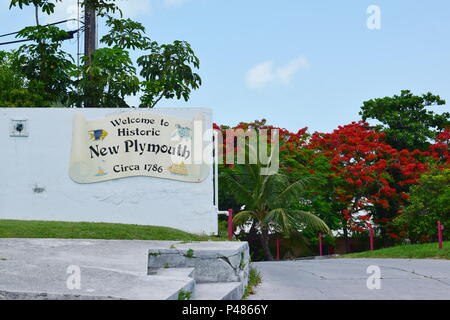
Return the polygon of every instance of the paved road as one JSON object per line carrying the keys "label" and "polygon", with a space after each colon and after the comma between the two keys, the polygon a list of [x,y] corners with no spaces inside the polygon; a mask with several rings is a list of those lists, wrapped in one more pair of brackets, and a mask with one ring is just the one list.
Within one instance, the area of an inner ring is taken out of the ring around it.
{"label": "paved road", "polygon": [[[299,300],[348,299],[450,299],[450,260],[369,259],[324,259],[322,260],[308,260],[265,262],[252,263],[261,273],[263,279],[262,284],[256,288],[256,294],[248,298],[252,300],[287,299]],[[378,266],[381,274],[380,289],[369,289],[367,285],[368,278],[372,277],[369,283],[372,287],[377,285],[374,271],[367,273],[368,266]]]}

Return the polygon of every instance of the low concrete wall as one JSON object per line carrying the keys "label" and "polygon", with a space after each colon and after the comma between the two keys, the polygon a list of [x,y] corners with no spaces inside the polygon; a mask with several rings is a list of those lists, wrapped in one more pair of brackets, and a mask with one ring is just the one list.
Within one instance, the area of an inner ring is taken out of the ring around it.
{"label": "low concrete wall", "polygon": [[[69,179],[68,170],[70,157],[73,115],[77,112],[82,112],[88,120],[104,117],[116,113],[132,111],[134,109],[118,109],[104,108],[82,109],[38,108],[0,108],[0,219],[7,219],[77,221],[106,222],[167,226],[195,233],[217,234],[217,213],[213,203],[214,193],[213,168],[211,168],[209,177],[200,183],[192,183],[148,177],[133,177],[90,184],[78,184]],[[196,113],[201,112],[205,115],[207,128],[212,128],[212,113],[210,109],[198,108],[159,108],[157,109],[138,109],[139,113],[144,111],[192,120]],[[13,119],[27,119],[29,137],[10,137],[10,126]]]}

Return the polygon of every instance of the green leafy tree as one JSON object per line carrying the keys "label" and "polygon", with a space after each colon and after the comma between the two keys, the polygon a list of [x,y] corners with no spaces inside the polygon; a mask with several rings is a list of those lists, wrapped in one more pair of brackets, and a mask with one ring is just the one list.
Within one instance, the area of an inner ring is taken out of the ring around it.
{"label": "green leafy tree", "polygon": [[421,96],[415,96],[408,90],[402,90],[400,95],[395,95],[392,97],[387,97],[374,99],[364,102],[360,112],[363,120],[372,119],[378,120],[382,124],[377,126],[377,129],[383,131],[386,135],[385,141],[398,150],[406,149],[411,150],[418,149],[424,151],[429,147],[430,143],[445,127],[450,125],[450,113],[445,112],[440,115],[426,109],[428,106],[435,106],[444,105],[445,101],[438,96],[428,93]]}
{"label": "green leafy tree", "polygon": [[137,63],[141,68],[140,74],[144,79],[142,85],[144,94],[141,98],[141,106],[153,107],[163,98],[170,99],[174,98],[188,100],[192,89],[198,89],[201,84],[201,78],[197,73],[193,72],[192,67],[198,69],[200,63],[190,45],[184,41],[176,41],[172,44],[168,44],[160,45],[156,42],[151,42],[147,49],[150,53],[137,59]]}
{"label": "green leafy tree", "polygon": [[83,93],[88,92],[89,100],[95,102],[94,107],[108,106],[121,107],[129,107],[124,98],[130,95],[136,95],[140,88],[140,82],[136,75],[136,71],[128,52],[118,47],[112,48],[102,48],[95,50],[92,54],[90,64],[86,63],[88,57],[83,57],[83,63],[80,70],[82,75],[76,83],[79,90],[78,94],[73,95],[73,101],[77,106],[81,106],[86,97]]}
{"label": "green leafy tree", "polygon": [[100,42],[109,46],[108,48],[100,48],[94,51],[91,56],[82,58],[82,64],[78,71],[77,92],[71,97],[76,106],[82,106],[85,101],[89,101],[92,106],[97,107],[105,106],[114,107],[129,107],[125,99],[127,96],[136,95],[140,90],[141,83],[137,76],[135,67],[127,49],[145,49],[149,40],[145,35],[145,29],[141,24],[130,19],[117,19],[111,16],[107,16],[106,24],[110,29],[108,33],[101,38]]}
{"label": "green leafy tree", "polygon": [[28,88],[29,81],[27,83],[25,76],[12,65],[17,59],[16,52],[8,53],[10,52],[0,51],[0,107],[32,107],[37,106],[46,107],[50,106],[50,102],[44,99],[44,97],[37,91],[34,92]]}
{"label": "green leafy tree", "polygon": [[[75,66],[72,56],[61,49],[62,42],[73,35],[54,26],[40,26],[36,14],[37,26],[24,28],[16,36],[32,42],[20,47],[14,66],[23,75],[29,89],[42,95],[44,100],[48,100],[52,106],[79,106],[86,105],[98,107],[127,107],[126,97],[142,94],[140,107],[153,107],[163,98],[170,99],[174,98],[188,100],[192,91],[201,87],[201,77],[192,70],[199,68],[199,60],[189,44],[184,41],[175,41],[171,44],[159,44],[146,36],[144,25],[130,19],[123,19],[121,10],[113,0],[85,0],[80,3],[85,8],[94,9],[97,15],[106,18],[106,24],[109,30],[99,41],[108,47],[95,50],[89,57],[84,57],[79,68]],[[35,6],[37,10],[50,15],[54,13],[55,7],[60,0],[11,0],[10,8],[16,6],[21,7],[31,5]],[[142,51],[144,55],[137,59],[138,73],[129,53],[129,49]],[[110,15],[119,12],[121,18],[116,18]]]}
{"label": "green leafy tree", "polygon": [[63,0],[53,0],[55,1],[49,0],[11,0],[9,8],[11,8],[15,6],[17,6],[21,9],[25,6],[33,5],[37,8],[40,8],[42,12],[49,14],[53,13],[54,11],[55,6],[57,2],[61,2]]}
{"label": "green leafy tree", "polygon": [[437,221],[441,221],[444,226],[443,235],[449,238],[450,234],[450,168],[441,170],[436,169],[422,176],[419,183],[411,188],[409,203],[404,209],[402,214],[395,221],[399,226],[403,226],[405,230],[405,235],[415,242],[424,242],[437,239]]}
{"label": "green leafy tree", "polygon": [[282,131],[283,138],[281,139],[280,152],[280,170],[283,174],[287,175],[292,183],[307,176],[312,176],[317,178],[316,183],[310,184],[304,191],[302,195],[302,200],[299,204],[302,210],[314,212],[318,216],[333,230],[341,228],[341,217],[340,213],[343,208],[341,203],[335,201],[335,197],[336,187],[338,186],[336,172],[332,170],[332,167],[328,158],[309,146],[311,136],[307,131],[307,127],[294,132]]}
{"label": "green leafy tree", "polygon": [[149,43],[150,43],[150,39],[145,35],[145,27],[141,23],[134,21],[130,19],[118,19],[108,16],[106,21],[106,25],[110,28],[109,32],[101,38],[100,42],[105,44],[111,47],[116,47],[124,49],[138,49],[142,50],[146,49]]}
{"label": "green leafy tree", "polygon": [[269,248],[269,235],[271,232],[284,234],[287,238],[292,233],[297,233],[308,228],[320,232],[330,232],[330,230],[324,221],[312,213],[300,210],[297,205],[306,186],[312,179],[304,178],[293,183],[289,183],[289,178],[285,175],[281,174],[267,175],[262,175],[261,171],[262,167],[260,161],[256,164],[248,164],[236,165],[233,171],[225,171],[222,173],[228,187],[236,201],[245,206],[244,210],[237,213],[232,220],[234,224],[241,226],[256,220],[260,233],[261,244],[265,255],[266,260],[274,260]]}
{"label": "green leafy tree", "polygon": [[[341,219],[339,204],[333,199],[334,185],[333,172],[327,158],[308,147],[309,135],[306,128],[293,132],[267,124],[266,120],[262,119],[249,123],[242,122],[231,129],[253,129],[259,132],[262,129],[270,131],[274,129],[278,130],[279,136],[279,171],[286,180],[287,185],[306,179],[314,182],[306,185],[298,196],[297,200],[290,206],[290,210],[296,210],[313,213],[320,218],[332,229],[340,229]],[[235,189],[228,185],[225,176],[229,175],[239,177],[241,167],[224,164],[219,166],[219,204],[222,211],[231,208],[238,213],[242,205],[233,195]],[[284,234],[283,247],[293,254],[298,254],[298,248],[301,247],[306,250],[300,250],[303,254],[308,251],[307,246],[317,240],[317,230],[308,228],[299,233]],[[258,221],[253,218],[250,229],[240,230],[239,237],[250,241],[260,236]],[[224,136],[229,126],[220,126],[215,125],[215,130],[221,130]],[[326,237],[329,241],[333,237]],[[225,138],[224,145],[228,144]],[[273,229],[272,232],[280,232]]]}
{"label": "green leafy tree", "polygon": [[22,29],[16,36],[32,41],[32,43],[20,46],[17,52],[17,58],[14,62],[15,68],[24,75],[29,82],[28,87],[36,92],[39,90],[45,99],[59,104],[66,105],[68,100],[68,93],[72,88],[73,82],[72,75],[75,70],[74,62],[72,57],[61,49],[62,42],[70,35],[66,31],[62,30],[55,26],[34,26]]}

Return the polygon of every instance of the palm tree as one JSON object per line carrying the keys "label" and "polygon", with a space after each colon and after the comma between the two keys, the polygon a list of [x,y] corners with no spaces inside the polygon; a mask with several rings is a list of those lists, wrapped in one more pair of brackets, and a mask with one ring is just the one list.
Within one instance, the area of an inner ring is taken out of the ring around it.
{"label": "palm tree", "polygon": [[310,228],[318,232],[323,232],[330,233],[330,229],[323,220],[311,213],[296,209],[301,198],[302,193],[308,184],[318,180],[313,177],[306,177],[291,184],[287,175],[282,174],[266,175],[261,175],[261,164],[256,164],[236,165],[233,170],[228,170],[223,173],[223,177],[227,186],[232,194],[237,203],[245,205],[245,209],[236,214],[233,219],[233,224],[241,226],[250,221],[256,221],[260,231],[260,239],[264,254],[267,260],[274,260],[269,248],[269,232],[272,231],[282,233],[287,236],[293,232],[298,232]]}

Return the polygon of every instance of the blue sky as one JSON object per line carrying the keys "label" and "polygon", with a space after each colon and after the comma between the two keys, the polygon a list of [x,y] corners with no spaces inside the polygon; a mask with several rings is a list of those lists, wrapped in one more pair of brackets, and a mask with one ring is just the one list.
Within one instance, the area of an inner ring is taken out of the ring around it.
{"label": "blue sky", "polygon": [[[359,119],[358,112],[363,101],[378,97],[391,96],[409,88],[417,95],[430,91],[447,100],[447,106],[435,108],[438,112],[449,111],[450,97],[450,0],[419,1],[403,0],[372,1],[356,0],[349,1],[259,0],[121,0],[125,15],[143,23],[150,37],[159,42],[171,42],[175,40],[186,40],[191,44],[201,61],[200,74],[204,82],[200,89],[192,93],[190,101],[160,101],[159,107],[171,106],[207,107],[213,109],[215,121],[222,125],[265,118],[272,124],[294,130],[307,126],[312,131],[330,131],[337,127]],[[0,33],[15,31],[26,25],[34,24],[33,10],[8,9],[9,0],[0,0]],[[41,17],[42,21],[53,22],[69,17],[74,0],[64,0],[54,17]],[[365,22],[371,15],[366,12],[370,4],[380,7],[380,29],[370,30]],[[76,45],[68,42],[66,48],[75,56]],[[14,46],[2,46],[3,51]]]}

